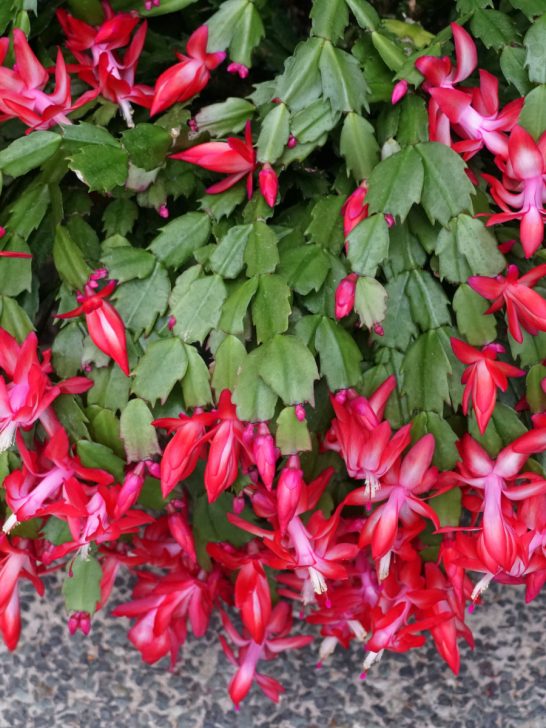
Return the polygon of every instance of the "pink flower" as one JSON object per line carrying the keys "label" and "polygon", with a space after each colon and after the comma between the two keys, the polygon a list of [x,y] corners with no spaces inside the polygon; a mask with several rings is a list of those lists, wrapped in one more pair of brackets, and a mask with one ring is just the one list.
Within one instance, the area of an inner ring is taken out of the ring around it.
{"label": "pink flower", "polygon": [[201,445],[206,432],[205,425],[215,422],[215,414],[203,414],[201,410],[197,410],[191,417],[182,413],[178,418],[161,418],[153,421],[155,427],[165,428],[170,432],[174,431],[174,435],[165,448],[161,461],[160,471],[162,496],[166,498],[178,483],[190,476],[197,464],[201,451]]}
{"label": "pink flower", "polygon": [[516,367],[503,362],[496,361],[497,354],[504,351],[503,346],[492,344],[485,345],[480,351],[462,341],[452,337],[451,344],[455,356],[467,366],[461,379],[462,383],[466,385],[462,401],[463,413],[467,414],[470,401],[472,401],[476,418],[480,432],[484,434],[496,404],[496,389],[500,388],[504,392],[508,387],[508,377],[520,377],[525,375],[524,371]]}
{"label": "pink flower", "polygon": [[91,381],[81,377],[76,377],[54,385],[49,379],[48,374],[52,371],[50,365],[50,351],[45,352],[41,364],[38,358],[38,343],[35,333],[29,333],[21,347],[8,332],[0,328],[0,365],[10,380],[7,384],[4,378],[0,376],[0,451],[7,449],[13,442],[18,427],[29,428],[36,420],[41,419],[47,431],[51,433],[59,426],[58,421],[50,409],[51,404],[60,393],[67,392],[76,393],[86,391],[92,385]]}
{"label": "pink flower", "polygon": [[[67,46],[80,64],[75,68],[80,78],[93,88],[80,99],[79,104],[87,102],[101,95],[108,100],[119,105],[122,114],[128,126],[133,126],[131,102],[148,108],[152,105],[153,89],[141,84],[135,84],[136,67],[144,46],[147,30],[146,21],[138,28],[131,39],[131,35],[140,20],[132,14],[126,13],[115,14],[108,3],[103,3],[106,20],[98,29],[74,18],[62,9],[57,11],[57,17],[67,37]],[[127,46],[122,60],[117,51]]]}
{"label": "pink flower", "polygon": [[208,83],[210,78],[210,72],[223,62],[226,54],[223,52],[207,53],[208,30],[207,25],[202,25],[189,38],[186,48],[187,55],[176,54],[180,62],[168,69],[160,75],[155,84],[153,101],[150,113],[154,115],[166,109],[176,103],[182,103],[193,97],[202,91]]}
{"label": "pink flower", "polygon": [[[400,458],[382,478],[381,486],[371,498],[374,503],[386,499],[386,502],[377,507],[366,521],[360,537],[359,543],[361,547],[371,544],[373,558],[378,561],[387,556],[394,546],[397,535],[399,518],[405,526],[413,525],[417,517],[430,519],[437,528],[439,524],[438,518],[433,509],[416,496],[429,490],[436,483],[437,469],[430,468],[435,446],[434,438],[430,433],[420,439],[410,450],[404,458]],[[346,503],[353,503],[350,493]]]}
{"label": "pink flower", "polygon": [[501,160],[495,160],[503,172],[503,183],[490,174],[482,175],[490,183],[492,196],[503,212],[492,215],[487,222],[488,226],[517,219],[521,220],[520,229],[521,242],[527,259],[533,255],[540,246],[544,237],[544,220],[546,216],[546,131],[537,143],[523,127],[515,125],[509,137],[506,164]]}
{"label": "pink flower", "polygon": [[[58,124],[71,124],[66,114],[74,108],[71,99],[70,80],[62,53],[58,50],[55,69],[55,90],[49,94],[43,91],[49,81],[49,75],[32,51],[23,31],[18,28],[13,28],[13,43],[15,63],[11,70],[3,66],[0,67],[0,119],[17,118],[32,129],[47,129]],[[2,44],[5,52],[8,44]],[[0,53],[1,61],[5,55]]]}
{"label": "pink flower", "polygon": [[520,277],[516,265],[508,265],[506,277],[499,275],[495,278],[491,278],[480,276],[473,276],[468,279],[468,284],[483,297],[493,301],[492,306],[484,313],[491,314],[501,309],[505,304],[509,332],[518,343],[522,343],[523,339],[521,327],[532,335],[536,335],[540,331],[546,331],[546,302],[539,293],[532,290],[539,280],[546,275],[546,264],[542,264],[530,270]]}
{"label": "pink flower", "polygon": [[19,601],[18,582],[20,578],[26,578],[30,580],[40,596],[44,594],[44,585],[38,576],[35,558],[32,552],[32,542],[18,538],[11,544],[5,535],[0,535],[0,550],[4,555],[0,562],[0,631],[7,647],[11,652],[16,648],[19,638],[21,629],[20,606]]}
{"label": "pink flower", "polygon": [[205,486],[210,504],[214,502],[224,491],[234,483],[237,478],[239,469],[239,460],[242,448],[247,449],[243,439],[244,427],[236,415],[236,408],[232,403],[230,390],[224,390],[219,397],[217,416],[221,421],[207,434],[207,439],[210,439],[210,446],[204,476]]}
{"label": "pink flower", "polygon": [[99,291],[95,290],[96,281],[90,280],[86,285],[83,293],[78,293],[76,298],[80,305],[75,309],[67,313],[57,314],[56,318],[64,319],[75,318],[85,314],[87,327],[92,341],[101,351],[114,360],[125,374],[129,377],[129,367],[126,344],[126,336],[124,323],[116,309],[105,299],[112,294],[116,287],[116,281],[110,281]]}

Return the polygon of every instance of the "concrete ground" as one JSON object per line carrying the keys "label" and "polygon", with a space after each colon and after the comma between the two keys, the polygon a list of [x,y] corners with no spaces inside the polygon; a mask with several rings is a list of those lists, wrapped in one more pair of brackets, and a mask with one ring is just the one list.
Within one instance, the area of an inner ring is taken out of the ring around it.
{"label": "concrete ground", "polygon": [[[126,637],[129,620],[111,618],[107,611],[94,617],[91,635],[70,637],[58,584],[54,576],[49,584],[47,601],[36,598],[26,589],[23,596],[23,632],[18,649],[13,655],[1,648],[0,728],[243,728],[380,728],[384,726],[432,728],[546,728],[546,592],[528,606],[519,587],[492,588],[485,596],[487,602],[469,618],[477,639],[474,654],[464,647],[461,673],[457,679],[440,659],[431,645],[404,655],[386,654],[363,683],[358,679],[363,651],[337,652],[321,670],[315,670],[317,646],[282,655],[263,670],[280,680],[287,689],[278,707],[268,701],[256,687],[236,714],[225,690],[233,672],[211,630],[203,640],[188,640],[183,658],[173,674],[167,671],[165,662],[151,666],[145,665]],[[128,596],[127,587],[120,587],[109,607]]]}

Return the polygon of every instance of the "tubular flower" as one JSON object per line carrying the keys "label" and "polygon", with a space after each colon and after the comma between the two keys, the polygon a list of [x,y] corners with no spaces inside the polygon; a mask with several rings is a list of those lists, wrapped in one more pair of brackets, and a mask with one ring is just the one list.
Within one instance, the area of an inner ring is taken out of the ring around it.
{"label": "tubular flower", "polygon": [[[510,501],[517,501],[546,492],[546,481],[537,477],[532,473],[519,473],[531,453],[546,450],[546,429],[525,434],[501,451],[494,461],[470,435],[465,435],[458,444],[461,462],[457,464],[457,472],[453,474],[456,479],[483,493],[483,519],[480,543],[486,555],[492,563],[493,572],[500,568],[510,571],[513,567],[518,554],[518,539],[509,515],[505,509]],[[523,483],[519,485],[510,485],[516,478]]]}
{"label": "tubular flower", "polygon": [[155,83],[154,96],[150,114],[155,115],[175,104],[184,102],[200,93],[208,84],[210,77],[210,72],[222,63],[227,55],[223,52],[207,53],[208,29],[204,24],[196,30],[190,37],[186,46],[186,55],[176,53],[180,62],[171,67],[161,74]]}
{"label": "tubular flower", "polygon": [[41,450],[38,454],[28,450],[22,437],[17,432],[17,447],[23,461],[23,467],[10,473],[4,481],[7,502],[13,512],[3,525],[4,532],[8,532],[19,523],[35,517],[54,513],[58,516],[79,518],[85,506],[85,496],[82,480],[88,483],[106,485],[113,482],[113,477],[104,470],[96,468],[85,468],[77,457],[70,454],[68,436],[61,426]]}
{"label": "tubular flower", "polygon": [[501,159],[496,161],[503,172],[503,182],[491,175],[483,175],[490,185],[491,195],[503,212],[492,215],[487,222],[488,226],[513,220],[520,220],[520,238],[526,257],[531,257],[542,244],[544,237],[544,221],[546,217],[546,132],[542,134],[539,141],[535,142],[531,135],[521,126],[514,126],[509,138],[507,154],[503,155],[506,159],[506,163]]}
{"label": "tubular flower", "polygon": [[[430,433],[420,439],[410,450],[404,458],[400,458],[382,478],[380,487],[374,495],[369,495],[362,489],[349,494],[345,501],[345,505],[362,505],[370,500],[373,502],[386,501],[377,507],[366,521],[362,530],[359,543],[361,547],[371,544],[373,558],[379,561],[388,555],[394,547],[399,526],[400,519],[406,528],[415,526],[417,521],[424,518],[431,520],[435,526],[439,526],[438,518],[433,509],[416,496],[429,490],[437,480],[437,468],[430,467],[434,451],[434,438]],[[425,524],[417,523],[417,529],[421,531]],[[385,569],[380,569],[383,576]]]}
{"label": "tubular flower", "polygon": [[49,407],[59,394],[66,392],[76,393],[86,391],[92,385],[91,381],[81,377],[75,377],[54,385],[49,379],[48,375],[52,370],[50,366],[50,351],[44,352],[43,361],[39,362],[37,349],[38,345],[36,334],[30,333],[21,346],[6,330],[0,328],[0,365],[9,379],[8,384],[0,375],[0,451],[7,449],[13,442],[18,427],[28,428],[39,419],[50,434],[60,425]]}
{"label": "tubular flower", "polygon": [[379,422],[370,429],[364,428],[351,407],[351,401],[340,402],[337,396],[331,396],[331,401],[336,417],[327,436],[325,447],[339,452],[345,461],[348,474],[353,478],[366,481],[365,493],[371,499],[380,486],[380,478],[385,475],[411,441],[411,426],[407,425],[402,428],[391,438],[391,427],[387,421]]}
{"label": "tubular flower", "polygon": [[480,351],[462,341],[451,337],[451,345],[455,356],[467,366],[461,379],[462,383],[466,385],[462,401],[463,413],[467,414],[470,401],[472,401],[476,418],[480,432],[484,434],[496,404],[496,388],[506,391],[508,385],[508,377],[520,377],[525,375],[524,371],[512,365],[502,362],[496,361],[497,354],[505,351],[503,346],[496,344],[488,344]]}
{"label": "tubular flower", "polygon": [[30,47],[23,31],[18,28],[13,28],[13,43],[15,62],[13,70],[0,65],[0,120],[17,118],[30,128],[44,130],[59,124],[71,124],[66,114],[86,101],[81,99],[74,107],[71,100],[70,80],[62,53],[58,50],[55,68],[55,89],[50,95],[43,90],[49,82],[49,74],[36,57]]}
{"label": "tubular flower", "polygon": [[[454,85],[464,80],[473,72],[477,64],[477,56],[475,44],[467,32],[455,22],[451,26],[455,44],[456,64],[454,69],[448,57],[437,58],[432,56],[425,56],[418,58],[415,64],[417,68],[425,78],[424,88],[431,96],[428,109],[429,121],[429,132],[431,140],[450,145],[467,159],[472,156],[484,146],[495,154],[507,154],[507,141],[503,132],[510,131],[516,123],[523,104],[523,99],[517,99],[507,105],[499,113],[498,90],[498,80],[486,70],[479,70],[480,83],[479,87],[458,89]],[[452,144],[450,125],[463,140]]]}
{"label": "tubular flower", "polygon": [[235,604],[241,615],[242,622],[254,641],[258,643],[263,642],[271,613],[271,598],[269,584],[263,566],[264,555],[259,552],[256,544],[252,543],[248,548],[248,553],[238,552],[228,544],[207,544],[207,553],[218,563],[227,568],[230,572],[239,571],[235,582]]}
{"label": "tubular flower", "polygon": [[172,669],[176,665],[179,651],[186,639],[188,620],[195,636],[200,637],[204,635],[208,627],[215,591],[215,574],[202,572],[199,576],[195,576],[182,567],[178,568],[163,576],[147,573],[139,573],[139,581],[133,591],[133,600],[117,607],[113,611],[113,616],[136,618],[136,622],[129,632],[129,639],[140,652],[145,663],[152,664],[170,653]]}
{"label": "tubular flower", "polygon": [[246,453],[246,445],[244,441],[244,425],[237,419],[235,407],[232,403],[230,390],[224,390],[220,396],[218,405],[217,416],[221,421],[205,437],[211,441],[204,476],[205,486],[209,502],[213,502],[229,487],[234,483],[238,476],[240,455]]}
{"label": "tubular flower", "polygon": [[160,471],[162,495],[165,499],[178,483],[191,475],[195,468],[202,450],[201,445],[206,432],[205,426],[215,421],[214,413],[205,414],[200,409],[196,409],[195,413],[191,416],[181,413],[179,418],[162,418],[154,421],[153,425],[175,433],[165,448],[161,461]]}
{"label": "tubular flower", "polygon": [[76,297],[77,301],[80,305],[72,311],[62,314],[57,314],[56,318],[65,319],[74,318],[84,315],[91,340],[103,353],[112,358],[124,373],[129,377],[129,366],[127,352],[125,326],[118,312],[106,298],[112,294],[116,287],[116,281],[109,281],[100,291],[96,291],[96,280],[92,279],[84,287],[84,293],[78,293]]}
{"label": "tubular flower", "polygon": [[0,537],[0,552],[4,555],[0,560],[0,632],[8,649],[12,652],[16,647],[19,639],[21,628],[20,606],[19,599],[18,582],[20,578],[26,578],[30,580],[40,596],[44,595],[44,586],[38,575],[35,558],[32,552],[32,543],[25,539],[17,538],[11,543],[3,533]]}
{"label": "tubular flower", "polygon": [[256,154],[253,146],[250,121],[247,121],[245,129],[245,137],[244,141],[234,137],[229,137],[226,142],[210,142],[198,145],[182,152],[172,155],[171,158],[181,160],[201,167],[211,171],[227,174],[226,178],[220,182],[214,184],[207,189],[207,193],[214,194],[225,191],[246,177],[246,182],[248,197],[252,197],[253,185],[253,175],[256,168]]}
{"label": "tubular flower", "polygon": [[[134,83],[137,64],[143,48],[147,31],[147,25],[144,21],[131,38],[131,34],[138,24],[139,18],[127,13],[114,14],[108,2],[103,2],[106,17],[105,21],[98,29],[73,17],[61,9],[57,11],[57,17],[67,37],[67,45],[79,63],[75,70],[80,78],[93,89],[84,95],[80,101],[87,102],[100,95],[118,105],[128,126],[133,126],[131,102],[148,108],[152,105],[153,89],[147,86]],[[119,49],[128,46],[122,60],[119,56]]]}
{"label": "tubular flower", "polygon": [[237,710],[248,693],[254,680],[271,701],[277,702],[284,689],[276,680],[257,672],[258,662],[263,659],[268,660],[274,659],[281,651],[300,648],[308,645],[312,640],[313,636],[288,636],[292,626],[292,618],[289,604],[285,602],[279,602],[272,611],[270,618],[266,627],[264,640],[260,643],[256,642],[250,637],[240,635],[236,630],[231,621],[222,610],[221,614],[224,629],[228,638],[238,649],[237,657],[224,637],[220,637],[222,647],[229,661],[237,667],[237,671],[229,686],[229,694]]}
{"label": "tubular flower", "polygon": [[546,331],[546,302],[541,295],[531,289],[546,275],[546,264],[541,264],[520,277],[516,265],[508,265],[506,277],[499,275],[495,278],[491,278],[480,276],[473,276],[468,279],[468,283],[478,294],[493,302],[485,314],[492,314],[506,306],[506,313],[509,331],[513,338],[519,343],[523,342],[522,328],[532,335],[536,335],[540,331]]}

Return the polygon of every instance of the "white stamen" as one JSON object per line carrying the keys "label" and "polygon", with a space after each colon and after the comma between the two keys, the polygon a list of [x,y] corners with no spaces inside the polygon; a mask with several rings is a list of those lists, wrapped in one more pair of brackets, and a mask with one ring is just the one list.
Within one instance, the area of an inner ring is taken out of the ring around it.
{"label": "white stamen", "polygon": [[319,651],[319,656],[321,661],[326,660],[334,651],[338,643],[337,638],[333,636],[329,636],[324,638],[320,646]]}
{"label": "white stamen", "polygon": [[364,495],[368,500],[372,499],[380,488],[380,483],[376,476],[372,474],[368,474],[365,480],[365,486]]}
{"label": "white stamen", "polygon": [[327,592],[328,587],[322,574],[313,567],[308,567],[309,576],[311,580],[315,594],[321,594]]}
{"label": "white stamen", "polygon": [[379,565],[379,569],[378,578],[380,582],[387,578],[388,574],[389,574],[391,558],[392,554],[392,550],[389,550],[380,560]]}
{"label": "white stamen", "polygon": [[128,101],[124,100],[119,102],[119,107],[122,115],[129,129],[130,128],[134,128],[135,125],[133,119],[133,110],[131,105]]}
{"label": "white stamen", "polygon": [[363,673],[367,672],[370,668],[373,665],[381,659],[384,649],[377,652],[369,651],[367,654],[365,659],[363,663]]}
{"label": "white stamen", "polygon": [[18,523],[18,521],[15,513],[12,513],[3,525],[2,529],[4,533],[9,533]]}
{"label": "white stamen", "polygon": [[347,623],[353,632],[355,636],[358,640],[363,641],[366,639],[367,634],[362,625],[359,621],[355,620],[348,620]]}
{"label": "white stamen", "polygon": [[15,437],[17,427],[13,422],[9,422],[0,432],[0,453],[3,452],[13,445]]}
{"label": "white stamen", "polygon": [[472,592],[471,597],[472,601],[474,601],[486,591],[490,583],[493,579],[493,574],[488,573],[482,577],[475,586]]}

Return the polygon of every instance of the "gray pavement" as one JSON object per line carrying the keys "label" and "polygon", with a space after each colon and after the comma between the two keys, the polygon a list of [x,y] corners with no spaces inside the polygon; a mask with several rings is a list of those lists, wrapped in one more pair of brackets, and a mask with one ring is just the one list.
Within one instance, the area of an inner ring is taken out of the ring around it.
{"label": "gray pavement", "polygon": [[1,648],[0,727],[27,728],[224,728],[381,728],[385,726],[432,728],[546,728],[546,592],[526,606],[521,588],[495,586],[485,594],[486,603],[470,617],[476,638],[474,655],[463,645],[461,676],[456,679],[437,655],[432,645],[405,655],[385,654],[381,663],[372,670],[364,683],[358,679],[363,650],[338,651],[320,671],[315,670],[317,645],[280,656],[277,661],[268,663],[264,671],[282,681],[287,690],[276,707],[255,687],[236,715],[225,690],[233,672],[211,630],[203,640],[189,639],[184,656],[173,673],[167,672],[167,661],[151,666],[145,665],[126,637],[129,620],[109,617],[109,609],[129,594],[126,585],[117,589],[107,611],[95,616],[90,637],[69,636],[57,578],[49,577],[47,602],[25,590],[23,596],[23,631],[18,649],[13,655]]}

